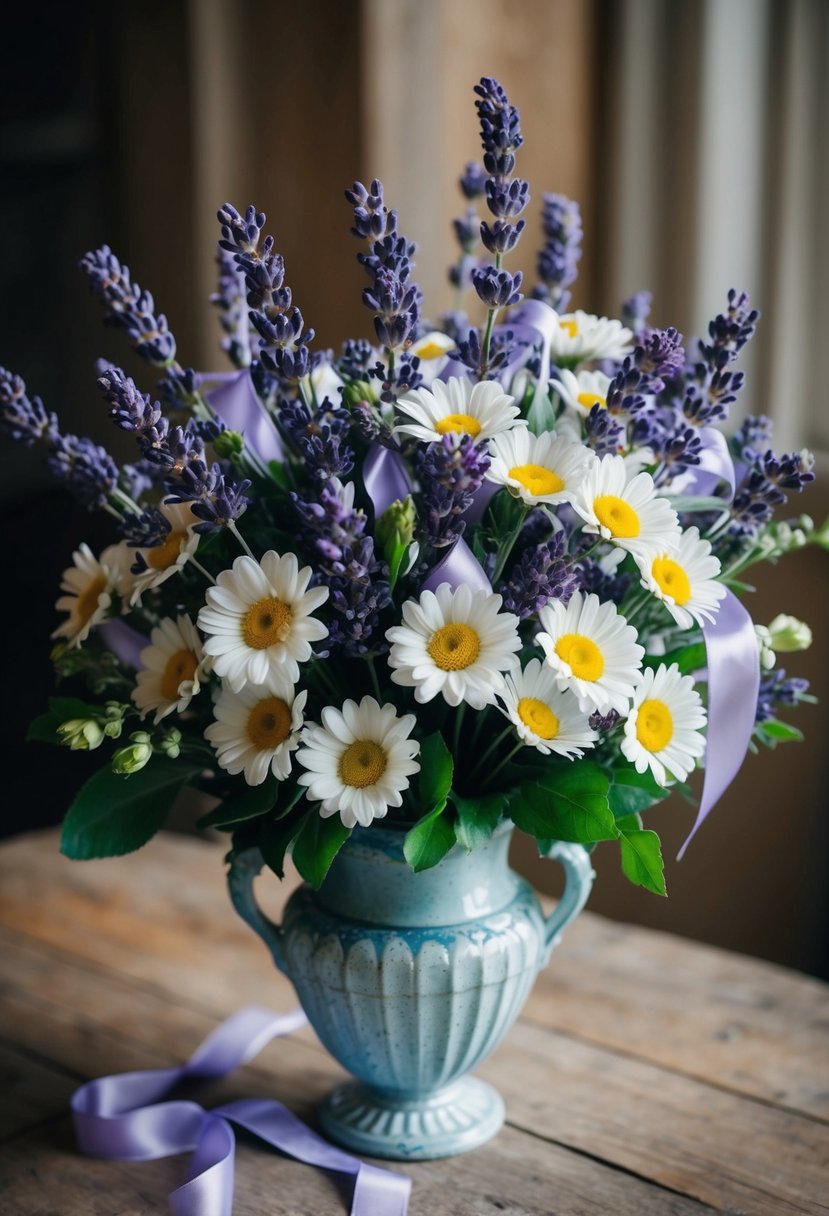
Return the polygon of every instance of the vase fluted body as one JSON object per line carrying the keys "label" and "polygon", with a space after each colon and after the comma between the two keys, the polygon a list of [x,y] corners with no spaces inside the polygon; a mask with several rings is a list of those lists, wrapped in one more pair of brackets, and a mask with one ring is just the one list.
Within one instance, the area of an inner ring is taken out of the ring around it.
{"label": "vase fluted body", "polygon": [[582,907],[593,879],[588,856],[579,845],[555,845],[550,853],[564,864],[569,882],[553,917],[545,917],[530,886],[507,865],[510,830],[505,824],[482,846],[468,854],[457,846],[434,868],[415,874],[404,860],[402,831],[377,826],[355,830],[335,861],[318,893],[303,885],[289,899],[281,927],[271,926],[253,902],[250,884],[262,860],[254,858],[231,871],[231,891],[238,910],[266,940],[279,967],[291,978],[305,1013],[324,1046],[357,1080],[337,1088],[320,1108],[320,1126],[333,1139],[358,1152],[398,1159],[423,1159],[449,1155],[479,1146],[498,1131],[505,1115],[501,1098],[490,1085],[466,1075],[490,1053],[516,1019],[538,972],[546,962],[564,926]]}

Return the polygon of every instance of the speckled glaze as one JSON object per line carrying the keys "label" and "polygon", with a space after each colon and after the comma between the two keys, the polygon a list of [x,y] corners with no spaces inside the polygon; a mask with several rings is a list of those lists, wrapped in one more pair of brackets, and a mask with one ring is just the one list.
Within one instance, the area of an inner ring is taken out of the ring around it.
{"label": "speckled glaze", "polygon": [[498,1132],[504,1117],[503,1101],[492,1087],[467,1075],[493,1050],[518,1015],[540,968],[545,965],[563,930],[584,905],[594,880],[588,854],[580,845],[553,844],[549,855],[564,865],[568,884],[555,912],[546,919],[530,886],[507,866],[510,825],[501,826],[486,845],[468,854],[456,846],[438,866],[415,875],[403,858],[403,831],[376,826],[354,830],[318,893],[301,886],[289,900],[281,928],[269,923],[253,900],[252,883],[263,862],[256,851],[241,856],[230,870],[230,891],[237,910],[268,944],[276,963],[292,980],[302,1006],[322,1043],[358,1081],[338,1087],[320,1109],[320,1125],[331,1138],[355,1151],[380,1157],[408,1160],[447,1156],[476,1147]]}

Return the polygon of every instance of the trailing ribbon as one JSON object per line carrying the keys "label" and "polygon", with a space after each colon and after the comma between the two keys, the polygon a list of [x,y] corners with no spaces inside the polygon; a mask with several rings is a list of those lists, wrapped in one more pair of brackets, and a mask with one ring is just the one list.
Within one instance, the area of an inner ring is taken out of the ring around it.
{"label": "trailing ribbon", "polygon": [[409,1177],[367,1165],[330,1145],[277,1101],[245,1098],[208,1111],[192,1100],[161,1101],[182,1079],[220,1079],[258,1053],[272,1038],[293,1032],[308,1022],[301,1009],[282,1016],[258,1007],[247,1007],[237,1012],[210,1034],[184,1066],[136,1072],[101,1078],[83,1085],[72,1095],[71,1106],[79,1148],[88,1155],[117,1160],[151,1160],[193,1150],[186,1182],[168,1197],[173,1216],[232,1216],[235,1138],[229,1123],[235,1123],[285,1154],[310,1165],[348,1175],[354,1183],[350,1216],[406,1216],[411,1186]]}
{"label": "trailing ribbon", "polygon": [[462,585],[467,585],[473,590],[482,590],[488,593],[492,593],[492,586],[481,565],[463,538],[459,536],[446,555],[426,576],[421,589],[433,591],[441,584],[448,583],[453,591]]}
{"label": "trailing ribbon", "polygon": [[682,858],[691,840],[713,807],[739,771],[745,756],[754,726],[760,677],[758,646],[753,622],[746,608],[728,588],[713,622],[704,621],[702,630],[707,652],[709,699],[705,775],[701,800],[696,820],[678,855],[678,859]]}
{"label": "trailing ribbon", "polygon": [[725,435],[714,426],[703,426],[698,433],[702,445],[699,464],[689,468],[672,482],[671,492],[694,495],[705,497],[714,496],[721,483],[725,482],[728,488],[728,497],[723,499],[724,503],[729,503],[733,500],[736,489],[736,472]]}
{"label": "trailing ribbon", "polygon": [[405,499],[411,492],[412,487],[405,464],[399,453],[374,441],[370,447],[363,465],[363,479],[366,490],[374,508],[376,518],[380,517],[393,502]]}
{"label": "trailing ribbon", "polygon": [[138,670],[143,666],[140,656],[142,651],[151,643],[148,638],[128,625],[122,620],[115,618],[104,622],[98,626],[98,633],[105,646],[124,664]]}
{"label": "trailing ribbon", "polygon": [[264,463],[284,460],[284,449],[280,435],[272,419],[256,393],[248,369],[235,373],[204,374],[197,377],[197,382],[219,382],[218,386],[207,393],[205,397],[217,415],[230,429],[240,432],[249,446]]}

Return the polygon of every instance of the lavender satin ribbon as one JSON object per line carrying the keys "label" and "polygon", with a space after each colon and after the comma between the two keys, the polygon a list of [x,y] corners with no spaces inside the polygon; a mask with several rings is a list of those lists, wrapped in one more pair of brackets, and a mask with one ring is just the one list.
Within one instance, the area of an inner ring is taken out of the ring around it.
{"label": "lavender satin ribbon", "polygon": [[231,429],[240,432],[249,446],[265,463],[284,460],[284,450],[281,438],[273,421],[255,391],[249,371],[245,370],[236,373],[203,374],[197,377],[197,383],[219,382],[217,387],[210,390],[205,396],[216,415]]}
{"label": "lavender satin ribbon", "polygon": [[135,630],[120,619],[116,618],[104,622],[98,626],[98,633],[105,646],[124,664],[138,670],[143,666],[141,659],[141,653],[151,642],[146,636]]}
{"label": "lavender satin ribbon", "polygon": [[481,565],[463,538],[459,537],[454,543],[444,558],[429,572],[422,585],[422,590],[429,590],[434,592],[439,585],[447,582],[454,591],[462,585],[467,585],[473,590],[481,590],[491,593],[493,588]]}
{"label": "lavender satin ribbon", "polygon": [[363,465],[363,479],[366,490],[374,508],[376,519],[396,501],[405,499],[411,492],[412,487],[405,464],[399,453],[375,442],[370,447]]}
{"label": "lavender satin ribbon", "polygon": [[81,1086],[72,1097],[71,1106],[78,1145],[85,1154],[108,1159],[142,1161],[194,1150],[186,1182],[168,1197],[173,1216],[232,1216],[235,1144],[231,1121],[289,1156],[316,1167],[344,1174],[355,1180],[350,1216],[406,1216],[411,1186],[409,1177],[367,1165],[327,1143],[278,1102],[258,1099],[242,1099],[208,1111],[191,1100],[161,1101],[183,1079],[216,1079],[224,1076],[256,1055],[272,1038],[293,1032],[308,1022],[300,1009],[283,1016],[258,1007],[243,1008],[211,1033],[183,1066],[104,1077]]}
{"label": "lavender satin ribbon", "polygon": [[742,765],[754,727],[760,678],[758,647],[754,626],[748,611],[728,588],[714,621],[702,624],[707,653],[709,697],[705,775],[701,800],[696,820],[678,855],[678,859],[682,858],[691,840],[718,800],[734,778]]}

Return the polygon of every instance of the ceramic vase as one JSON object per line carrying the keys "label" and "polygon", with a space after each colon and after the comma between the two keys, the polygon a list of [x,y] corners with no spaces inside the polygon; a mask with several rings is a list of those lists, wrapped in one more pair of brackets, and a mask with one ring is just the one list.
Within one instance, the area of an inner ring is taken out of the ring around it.
{"label": "ceramic vase", "polygon": [[355,830],[335,860],[319,892],[302,885],[289,899],[281,926],[269,922],[255,901],[252,882],[264,863],[256,849],[235,858],[228,877],[234,907],[267,944],[278,967],[290,978],[309,1021],[324,1046],[356,1079],[333,1090],[319,1110],[323,1133],[359,1154],[402,1160],[432,1159],[474,1149],[495,1135],[504,1121],[504,1103],[494,1087],[468,1074],[495,1048],[519,1014],[539,970],[546,965],[564,929],[585,905],[594,877],[589,855],[580,844],[553,843],[548,856],[564,865],[566,890],[553,913],[545,917],[531,887],[507,865],[511,825],[503,824],[488,843],[468,854],[457,845],[436,867],[414,874],[403,857],[403,830],[378,826]]}

